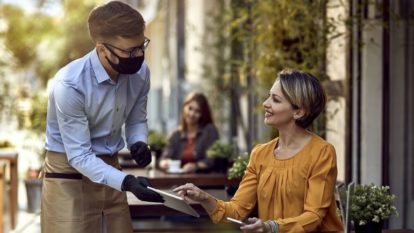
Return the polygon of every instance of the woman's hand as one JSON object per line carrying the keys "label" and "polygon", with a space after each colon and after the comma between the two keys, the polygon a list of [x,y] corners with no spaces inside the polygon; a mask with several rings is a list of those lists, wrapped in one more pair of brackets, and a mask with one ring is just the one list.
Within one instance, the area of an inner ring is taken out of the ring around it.
{"label": "woman's hand", "polygon": [[177,192],[178,192],[178,195],[182,197],[186,202],[192,201],[200,203],[207,212],[212,212],[216,207],[216,199],[212,196],[191,183],[187,183],[187,184],[179,186],[172,191]]}
{"label": "woman's hand", "polygon": [[248,218],[247,222],[250,223],[240,227],[241,231],[245,233],[265,233],[270,232],[263,221],[257,218]]}
{"label": "woman's hand", "polygon": [[195,163],[187,163],[183,166],[182,171],[185,173],[194,173],[196,171],[197,167]]}
{"label": "woman's hand", "polygon": [[163,159],[161,160],[160,160],[159,164],[159,168],[163,170],[167,170],[169,166],[168,161],[167,159]]}
{"label": "woman's hand", "polygon": [[178,192],[178,195],[182,197],[184,200],[188,201],[192,201],[201,203],[207,200],[209,196],[210,195],[193,184],[191,183],[187,183],[187,184],[179,186],[172,191],[177,192]]}

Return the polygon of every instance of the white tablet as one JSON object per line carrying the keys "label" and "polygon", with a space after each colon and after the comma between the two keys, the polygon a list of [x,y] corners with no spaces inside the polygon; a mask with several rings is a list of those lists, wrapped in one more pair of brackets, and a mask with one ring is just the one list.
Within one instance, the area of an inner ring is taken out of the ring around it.
{"label": "white tablet", "polygon": [[200,216],[197,211],[193,209],[190,205],[185,202],[183,198],[180,197],[170,193],[151,187],[146,187],[149,189],[158,193],[163,197],[165,201],[163,204],[168,207],[179,211],[195,217],[200,217]]}

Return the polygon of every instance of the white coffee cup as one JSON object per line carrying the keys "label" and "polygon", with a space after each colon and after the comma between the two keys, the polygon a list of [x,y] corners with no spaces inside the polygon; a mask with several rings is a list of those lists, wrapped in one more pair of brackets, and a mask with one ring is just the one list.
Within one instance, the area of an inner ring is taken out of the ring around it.
{"label": "white coffee cup", "polygon": [[170,159],[168,162],[168,167],[169,165],[168,170],[170,172],[177,172],[181,171],[181,160],[176,160]]}

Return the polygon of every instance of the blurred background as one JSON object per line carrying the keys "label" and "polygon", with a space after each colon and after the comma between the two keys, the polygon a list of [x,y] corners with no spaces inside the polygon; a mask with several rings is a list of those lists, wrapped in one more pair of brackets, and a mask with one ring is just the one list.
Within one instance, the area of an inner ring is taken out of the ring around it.
{"label": "blurred background", "polygon": [[[414,2],[409,0],[260,0],[125,0],[141,12],[146,22],[146,36],[151,40],[145,59],[151,70],[151,87],[148,105],[149,129],[168,135],[178,122],[182,100],[190,91],[203,91],[209,98],[222,140],[232,144],[241,152],[249,152],[255,144],[267,141],[278,134],[264,126],[262,103],[276,77],[277,72],[287,67],[311,72],[323,82],[329,98],[328,111],[313,124],[312,129],[335,146],[338,158],[338,180],[343,182],[372,183],[379,185],[390,185],[400,216],[391,218],[389,226],[395,228],[414,228],[414,77]],[[89,52],[94,46],[88,35],[87,22],[88,13],[93,7],[107,1],[99,0],[0,0],[0,139],[5,148],[12,148],[19,153],[19,182],[28,176],[29,171],[42,165],[48,82],[59,68]],[[24,211],[27,207],[24,187],[19,190],[19,210]]]}

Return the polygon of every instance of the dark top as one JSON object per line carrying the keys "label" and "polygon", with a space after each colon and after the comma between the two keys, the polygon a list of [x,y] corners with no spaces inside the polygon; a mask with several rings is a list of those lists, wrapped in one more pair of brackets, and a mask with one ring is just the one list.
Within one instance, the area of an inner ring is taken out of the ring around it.
{"label": "dark top", "polygon": [[[213,124],[209,124],[204,127],[197,130],[195,141],[195,147],[193,153],[196,160],[198,162],[202,161],[206,164],[209,169],[213,166],[213,160],[207,157],[206,152],[209,147],[220,137],[216,128]],[[187,136],[180,129],[176,129],[170,136],[167,145],[164,150],[162,155],[162,159],[165,159],[169,158],[174,159],[181,159],[184,147],[187,142]]]}

